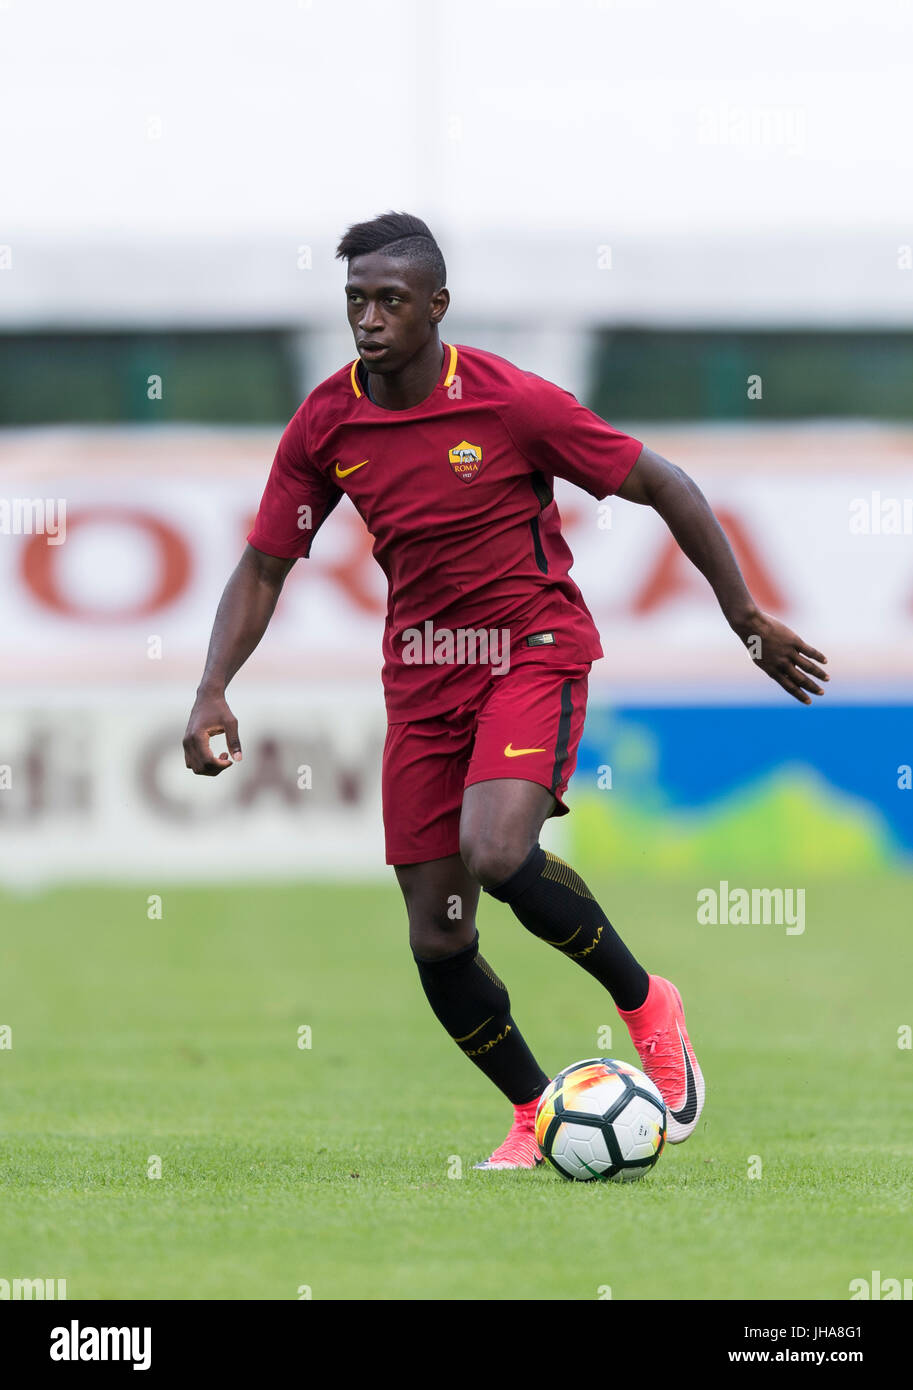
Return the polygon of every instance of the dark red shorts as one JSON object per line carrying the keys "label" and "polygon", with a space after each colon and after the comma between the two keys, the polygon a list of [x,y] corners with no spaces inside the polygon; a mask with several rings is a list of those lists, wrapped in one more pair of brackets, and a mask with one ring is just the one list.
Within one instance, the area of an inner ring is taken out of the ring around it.
{"label": "dark red shorts", "polygon": [[465,786],[492,779],[513,778],[535,782],[551,791],[559,802],[552,814],[568,813],[562,797],[576,765],[577,750],[584,724],[590,663],[569,665],[551,663],[517,665],[502,676],[491,678],[481,695],[438,717],[388,726],[383,759],[382,792],[387,864],[404,865],[445,857],[459,852],[459,824]]}

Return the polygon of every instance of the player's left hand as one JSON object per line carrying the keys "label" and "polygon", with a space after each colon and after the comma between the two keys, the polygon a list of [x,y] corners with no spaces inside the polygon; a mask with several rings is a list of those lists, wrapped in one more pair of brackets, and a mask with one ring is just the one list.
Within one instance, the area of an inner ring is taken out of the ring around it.
{"label": "player's left hand", "polygon": [[824,682],[829,681],[829,676],[817,663],[826,663],[826,656],[810,646],[794,632],[776,619],[762,613],[738,634],[755,662],[788,693],[803,704],[811,705],[811,694],[821,696],[824,692],[812,677]]}

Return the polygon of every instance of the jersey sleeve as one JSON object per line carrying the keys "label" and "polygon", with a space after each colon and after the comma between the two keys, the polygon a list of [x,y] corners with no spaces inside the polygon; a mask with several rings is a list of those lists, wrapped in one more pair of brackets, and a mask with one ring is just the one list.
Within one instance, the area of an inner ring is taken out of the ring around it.
{"label": "jersey sleeve", "polygon": [[568,391],[532,373],[525,373],[526,379],[512,402],[506,418],[507,427],[517,447],[535,467],[550,477],[562,477],[574,483],[599,499],[616,492],[632,469],[643,448],[641,442],[617,430],[583,405]]}
{"label": "jersey sleeve", "polygon": [[249,544],[266,554],[282,558],[307,558],[313,539],[323,522],[343,495],[341,490],[310,461],[305,451],[302,410],[298,411],[287,426],[280,440],[253,527],[247,537]]}

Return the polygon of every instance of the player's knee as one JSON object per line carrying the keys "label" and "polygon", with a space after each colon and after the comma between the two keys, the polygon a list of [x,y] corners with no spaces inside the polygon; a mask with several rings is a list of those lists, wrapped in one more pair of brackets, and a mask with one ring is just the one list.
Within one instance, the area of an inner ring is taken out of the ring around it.
{"label": "player's knee", "polygon": [[484,888],[491,888],[503,883],[512,876],[528,856],[531,846],[520,842],[511,837],[488,837],[484,839],[469,835],[461,842],[460,853],[466,868]]}
{"label": "player's knee", "polygon": [[465,923],[459,919],[455,920],[423,916],[409,919],[409,944],[413,954],[425,960],[437,960],[453,954],[471,943],[475,936],[475,922]]}

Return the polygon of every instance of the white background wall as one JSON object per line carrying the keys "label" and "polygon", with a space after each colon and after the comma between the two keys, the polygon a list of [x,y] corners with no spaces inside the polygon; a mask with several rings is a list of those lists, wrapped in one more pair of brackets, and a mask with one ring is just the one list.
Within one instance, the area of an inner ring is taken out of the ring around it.
{"label": "white background wall", "polygon": [[[763,4],[667,0],[369,0],[161,0],[152,7],[118,0],[0,0],[0,131],[3,177],[0,241],[13,249],[11,271],[0,276],[0,323],[202,317],[315,321],[338,308],[341,279],[331,249],[345,225],[392,207],[419,211],[445,242],[463,308],[536,324],[543,314],[615,321],[619,316],[900,321],[911,311],[913,272],[898,270],[898,246],[911,241],[913,22],[909,0],[764,0]],[[598,247],[612,247],[612,273],[598,273]],[[301,245],[314,251],[311,272],[297,270]]]}

